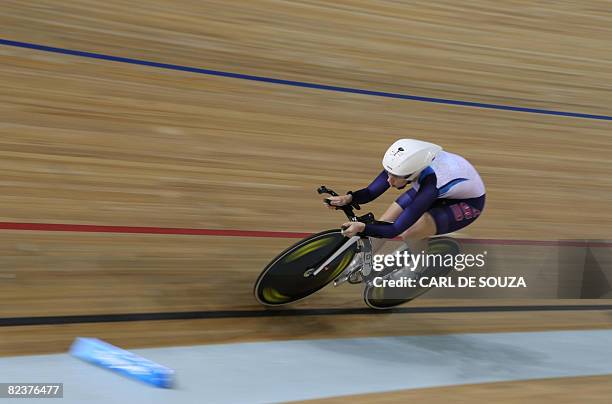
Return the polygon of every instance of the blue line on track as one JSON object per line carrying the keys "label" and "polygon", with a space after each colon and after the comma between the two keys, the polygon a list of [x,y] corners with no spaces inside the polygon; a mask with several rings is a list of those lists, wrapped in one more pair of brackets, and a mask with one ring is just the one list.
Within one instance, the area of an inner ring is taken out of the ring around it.
{"label": "blue line on track", "polygon": [[612,116],[570,112],[493,104],[473,102],[440,98],[426,97],[405,94],[385,92],[305,82],[288,80],[207,69],[128,58],[48,46],[31,43],[0,39],[0,45],[10,46],[82,57],[138,65],[217,76],[284,85],[322,90],[357,94],[442,104],[481,108],[530,113],[561,116],[579,118],[612,121]]}

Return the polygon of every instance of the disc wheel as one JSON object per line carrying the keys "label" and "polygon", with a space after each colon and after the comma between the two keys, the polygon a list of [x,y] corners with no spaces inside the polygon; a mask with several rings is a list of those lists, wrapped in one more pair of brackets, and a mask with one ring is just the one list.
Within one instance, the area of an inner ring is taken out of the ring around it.
{"label": "disc wheel", "polygon": [[262,305],[277,306],[294,302],[306,297],[318,291],[335,279],[347,266],[351,261],[356,253],[357,245],[353,244],[342,254],[336,258],[324,269],[318,274],[313,276],[309,274],[327,259],[349,239],[335,229],[315,234],[299,242],[282,252],[267,265],[259,276],[255,284],[254,291],[255,297]]}
{"label": "disc wheel", "polygon": [[[376,309],[389,309],[394,307],[411,301],[430,290],[433,287],[416,287],[412,288],[386,287],[381,286],[377,287],[370,284],[366,284],[363,293],[364,302],[370,307]],[[460,244],[454,239],[450,237],[437,237],[429,240],[427,254],[456,255],[462,250]],[[426,269],[440,276],[444,276],[450,272],[452,268],[433,267]]]}

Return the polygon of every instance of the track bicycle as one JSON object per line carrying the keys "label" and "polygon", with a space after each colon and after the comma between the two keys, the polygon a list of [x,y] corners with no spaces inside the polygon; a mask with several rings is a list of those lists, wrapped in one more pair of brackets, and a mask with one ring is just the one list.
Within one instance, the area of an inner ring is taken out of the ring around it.
{"label": "track bicycle", "polygon": [[[333,282],[335,287],[345,283],[363,283],[363,299],[369,307],[377,309],[387,309],[410,301],[424,293],[431,288],[390,288],[375,285],[374,277],[391,277],[397,268],[389,268],[384,272],[373,271],[373,249],[370,237],[357,235],[349,238],[344,236],[341,229],[331,229],[310,236],[296,243],[280,253],[267,265],[256,280],[254,294],[257,301],[265,306],[280,306],[296,302],[313,294]],[[434,251],[455,254],[459,253],[459,244],[454,240],[447,237],[429,239],[428,252]],[[359,210],[360,206],[355,202],[338,208],[344,212],[349,221],[357,221],[365,223],[378,223],[371,212],[359,217],[355,214],[354,209]],[[316,192],[335,196],[339,194],[322,185]],[[417,276],[430,275],[432,270],[438,270],[436,275],[443,275],[438,268],[427,268]],[[362,254],[360,264],[348,266],[358,254]],[[330,199],[324,199],[329,205]]]}

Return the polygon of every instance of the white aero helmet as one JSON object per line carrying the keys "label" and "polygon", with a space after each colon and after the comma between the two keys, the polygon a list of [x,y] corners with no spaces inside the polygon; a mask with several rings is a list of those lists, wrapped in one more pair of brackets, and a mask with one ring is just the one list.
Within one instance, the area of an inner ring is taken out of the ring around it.
{"label": "white aero helmet", "polygon": [[436,156],[442,149],[440,146],[427,142],[411,139],[400,139],[391,145],[385,153],[382,163],[384,168],[387,172],[396,176],[403,177],[412,182],[420,173],[424,169],[429,166]]}

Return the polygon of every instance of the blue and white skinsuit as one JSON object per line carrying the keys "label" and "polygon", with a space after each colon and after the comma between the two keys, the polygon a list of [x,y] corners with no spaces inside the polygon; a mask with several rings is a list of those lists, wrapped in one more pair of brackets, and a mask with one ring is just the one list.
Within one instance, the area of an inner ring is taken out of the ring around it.
{"label": "blue and white skinsuit", "polygon": [[[404,210],[393,223],[379,223],[367,224],[362,234],[369,236],[388,238],[396,237],[408,229],[426,212],[430,213],[436,224],[437,234],[444,234],[456,231],[470,224],[479,217],[484,208],[485,202],[485,188],[483,182],[475,168],[465,159],[458,155],[444,151],[440,151],[431,164],[422,171],[418,178],[411,183],[411,188],[395,200]],[[388,175],[386,171],[382,171],[367,187],[352,193],[354,201],[360,204],[365,204],[377,198],[391,187],[387,181]]]}

